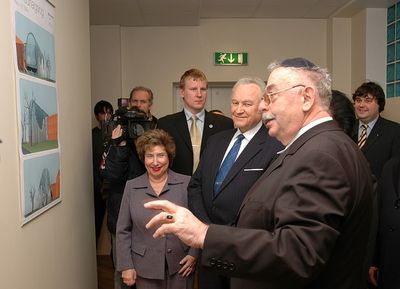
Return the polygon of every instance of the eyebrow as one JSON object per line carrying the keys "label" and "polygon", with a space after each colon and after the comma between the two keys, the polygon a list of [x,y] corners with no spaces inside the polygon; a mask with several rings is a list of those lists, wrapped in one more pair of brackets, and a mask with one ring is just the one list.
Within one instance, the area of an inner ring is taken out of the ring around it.
{"label": "eyebrow", "polygon": [[275,88],[278,86],[275,84],[271,84],[266,87],[266,91],[270,91],[270,90]]}

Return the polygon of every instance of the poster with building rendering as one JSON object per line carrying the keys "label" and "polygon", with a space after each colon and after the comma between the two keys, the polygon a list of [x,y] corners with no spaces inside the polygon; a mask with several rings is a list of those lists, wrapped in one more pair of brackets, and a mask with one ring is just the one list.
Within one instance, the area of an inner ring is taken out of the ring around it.
{"label": "poster with building rendering", "polygon": [[47,0],[10,0],[12,4],[13,26],[12,37],[15,42],[15,51],[14,55],[17,98],[18,126],[21,193],[21,224],[23,225],[27,223],[60,202],[62,196],[60,186],[61,175],[60,170],[60,148],[58,138],[59,127],[58,116],[58,101],[56,81],[55,42],[54,36],[55,28],[55,7]]}

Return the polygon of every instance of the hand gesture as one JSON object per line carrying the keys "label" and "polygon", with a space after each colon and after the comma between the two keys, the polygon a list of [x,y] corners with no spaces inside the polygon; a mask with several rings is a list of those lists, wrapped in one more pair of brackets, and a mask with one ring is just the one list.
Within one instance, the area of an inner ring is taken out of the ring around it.
{"label": "hand gesture", "polygon": [[205,236],[209,226],[205,224],[198,219],[187,209],[165,200],[158,200],[156,201],[152,201],[144,204],[144,207],[150,209],[162,210],[162,212],[153,217],[146,225],[146,229],[156,226],[160,226],[153,235],[153,238],[162,237],[170,233],[175,234],[179,239],[192,248],[202,248],[204,243]]}

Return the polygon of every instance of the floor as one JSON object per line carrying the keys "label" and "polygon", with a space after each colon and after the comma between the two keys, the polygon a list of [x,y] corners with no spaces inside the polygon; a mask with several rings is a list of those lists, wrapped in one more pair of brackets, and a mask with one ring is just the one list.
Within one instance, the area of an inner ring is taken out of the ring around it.
{"label": "floor", "polygon": [[114,277],[112,260],[110,255],[97,255],[97,262],[98,284],[98,289],[114,289],[114,283],[113,281]]}

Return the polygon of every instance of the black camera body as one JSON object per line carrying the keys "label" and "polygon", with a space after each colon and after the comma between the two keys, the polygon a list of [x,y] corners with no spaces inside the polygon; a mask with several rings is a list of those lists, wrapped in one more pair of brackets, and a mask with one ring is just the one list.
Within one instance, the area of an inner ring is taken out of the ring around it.
{"label": "black camera body", "polygon": [[112,131],[120,124],[123,131],[123,134],[121,138],[113,141],[119,142],[123,140],[134,139],[142,135],[146,131],[151,130],[151,121],[147,117],[146,113],[136,108],[129,108],[122,106],[117,109],[110,119],[105,121],[101,123],[103,142],[108,145],[112,139]]}

